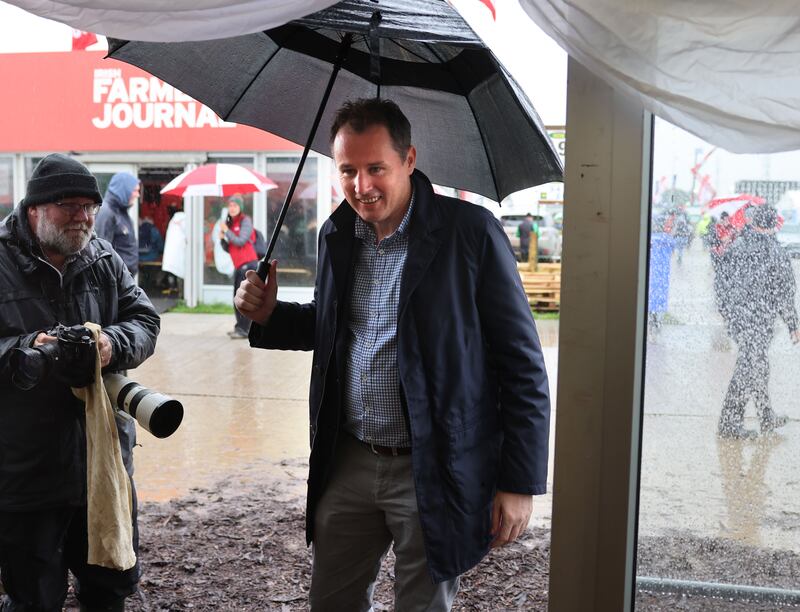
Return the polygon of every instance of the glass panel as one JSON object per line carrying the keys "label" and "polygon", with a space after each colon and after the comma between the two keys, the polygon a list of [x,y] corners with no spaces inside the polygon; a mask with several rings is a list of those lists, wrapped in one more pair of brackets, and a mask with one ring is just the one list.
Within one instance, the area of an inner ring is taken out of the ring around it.
{"label": "glass panel", "polygon": [[170,221],[176,212],[183,210],[183,198],[160,193],[161,189],[183,171],[183,166],[144,166],[139,168],[137,176],[141,182],[141,192],[138,205],[139,271],[138,282],[158,308],[166,300],[173,301],[182,296],[181,280],[172,274],[162,270],[163,250]]}
{"label": "glass panel", "polygon": [[[316,272],[317,218],[317,159],[308,157],[302,172],[272,256],[279,261],[279,285],[284,286],[313,286]],[[299,157],[269,157],[267,161],[267,176],[278,184],[278,188],[267,192],[268,211],[267,218],[267,242],[269,240],[297,167]]]}
{"label": "glass panel", "polygon": [[[230,222],[225,198],[208,196],[203,199],[204,207],[204,273],[203,280],[204,284],[229,285],[233,283],[234,269],[233,261],[230,256],[222,247],[220,242],[221,234],[221,224]],[[242,194],[244,201],[242,211],[252,219],[253,213],[253,194]]]}
{"label": "glass panel", "polygon": [[[704,599],[687,606],[687,581],[735,585],[797,589],[800,543],[799,515],[800,483],[795,470],[800,452],[800,411],[795,400],[799,395],[796,279],[800,268],[800,151],[768,155],[737,155],[718,149],[663,121],[655,121],[648,309],[637,575],[671,581],[661,588],[685,595],[659,595],[653,582],[649,591],[638,590],[636,604],[638,609],[779,609],[774,601],[758,605]],[[743,596],[717,590],[721,597],[740,600]]]}
{"label": "glass panel", "polygon": [[14,206],[13,185],[13,158],[0,158],[0,219],[4,219],[10,213]]}
{"label": "glass panel", "polygon": [[[220,245],[220,224],[228,221],[227,207],[224,198],[216,197],[204,197],[203,260],[203,283],[207,285],[232,285],[234,273],[233,263],[229,254]],[[255,159],[251,156],[209,156],[208,163],[223,163],[236,164],[253,169]],[[243,213],[253,218],[253,194],[242,194],[244,200]]]}

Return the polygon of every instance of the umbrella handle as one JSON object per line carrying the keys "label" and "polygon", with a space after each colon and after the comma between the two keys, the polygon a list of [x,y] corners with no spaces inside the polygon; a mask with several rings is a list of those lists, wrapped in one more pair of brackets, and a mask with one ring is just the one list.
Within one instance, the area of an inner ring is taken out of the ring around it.
{"label": "umbrella handle", "polygon": [[262,281],[266,281],[271,261],[270,263],[266,257],[259,260],[257,268],[257,273],[259,277]]}
{"label": "umbrella handle", "polygon": [[339,52],[335,61],[331,75],[313,123],[305,146],[291,184],[280,212],[265,255],[259,262],[257,272],[262,281],[266,281],[270,263],[270,257],[275,245],[297,185],[312,143],[314,139],[320,122],[339,71],[352,42],[352,34],[347,33],[341,42]]}

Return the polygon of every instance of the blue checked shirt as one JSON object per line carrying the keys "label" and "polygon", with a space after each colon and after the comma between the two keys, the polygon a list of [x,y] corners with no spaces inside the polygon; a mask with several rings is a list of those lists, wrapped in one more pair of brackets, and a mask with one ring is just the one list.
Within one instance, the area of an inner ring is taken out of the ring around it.
{"label": "blue checked shirt", "polygon": [[345,429],[360,440],[384,446],[411,447],[411,441],[402,403],[397,360],[397,323],[400,288],[408,247],[408,227],[414,204],[413,192],[410,205],[397,230],[376,245],[376,235],[371,226],[356,216],[355,235],[361,242],[355,266],[347,329],[349,346],[347,354],[344,396],[345,404]]}

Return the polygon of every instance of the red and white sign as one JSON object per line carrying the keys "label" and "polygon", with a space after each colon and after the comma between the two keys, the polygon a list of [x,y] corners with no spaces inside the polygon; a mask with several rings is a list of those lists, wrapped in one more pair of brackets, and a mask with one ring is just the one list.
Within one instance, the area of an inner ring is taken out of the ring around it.
{"label": "red and white sign", "polygon": [[124,151],[282,151],[301,149],[297,145],[279,137],[251,127],[225,122],[208,108],[160,80],[139,69],[115,60],[105,59],[99,52],[80,53],[47,53],[3,54],[0,63],[0,78],[5,94],[0,97],[0,152],[78,151],[83,152]]}

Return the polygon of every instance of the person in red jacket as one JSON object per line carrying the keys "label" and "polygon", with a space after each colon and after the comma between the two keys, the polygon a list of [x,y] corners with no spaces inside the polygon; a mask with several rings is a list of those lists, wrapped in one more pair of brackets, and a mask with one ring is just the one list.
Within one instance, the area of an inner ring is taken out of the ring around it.
{"label": "person in red jacket", "polygon": [[[244,279],[247,270],[253,270],[257,269],[258,259],[255,248],[255,234],[252,219],[242,212],[244,201],[241,194],[234,194],[227,199],[228,216],[225,223],[220,224],[220,237],[222,246],[227,250],[231,257],[235,268],[233,288],[235,296],[238,287]],[[248,337],[250,321],[235,309],[236,321],[234,329],[227,334],[233,339],[242,339]]]}

